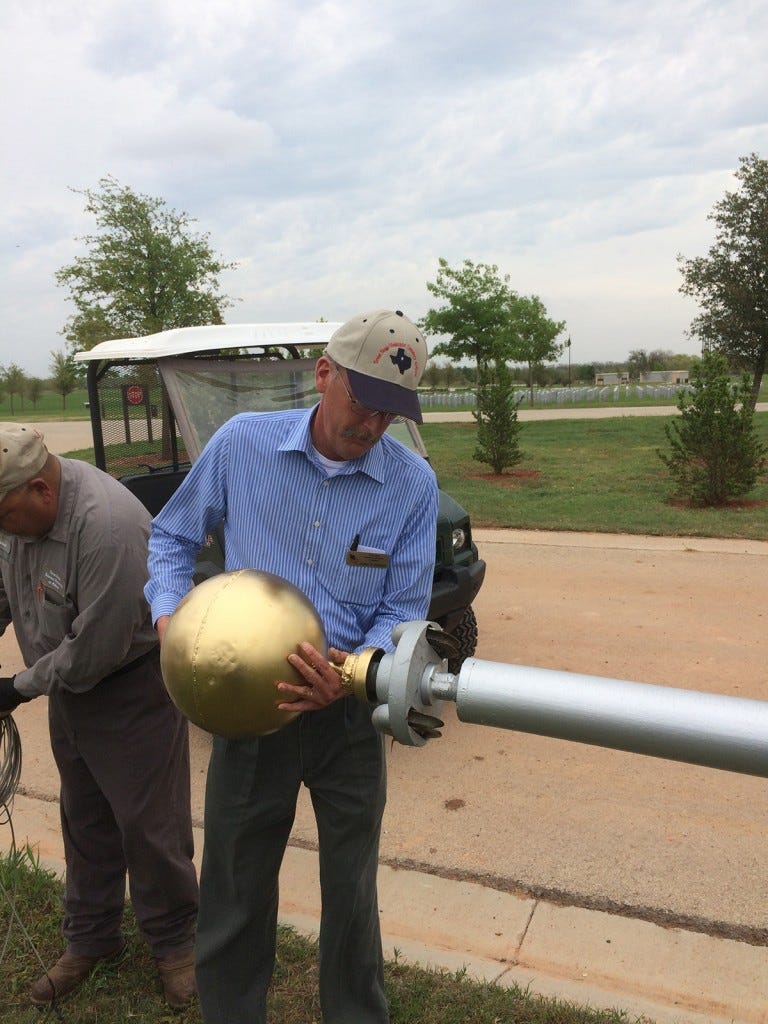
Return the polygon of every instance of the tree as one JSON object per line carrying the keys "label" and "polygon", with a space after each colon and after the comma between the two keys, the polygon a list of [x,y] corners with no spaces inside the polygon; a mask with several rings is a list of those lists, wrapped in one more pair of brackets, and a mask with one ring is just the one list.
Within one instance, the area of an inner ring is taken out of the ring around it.
{"label": "tree", "polygon": [[427,290],[447,303],[436,309],[430,309],[419,325],[426,334],[448,336],[448,340],[434,345],[432,355],[444,355],[455,361],[466,358],[472,360],[480,371],[496,358],[499,337],[508,315],[508,303],[511,291],[508,285],[509,275],[500,276],[498,266],[464,260],[460,268],[451,268],[445,259],[440,258],[436,282],[427,282]]}
{"label": "tree", "polygon": [[502,357],[506,360],[524,363],[528,369],[528,380],[530,396],[530,405],[534,404],[533,381],[534,369],[544,363],[554,361],[563,350],[563,345],[557,343],[556,339],[565,328],[565,322],[557,322],[548,317],[543,302],[536,296],[518,296],[512,293],[507,302],[508,316],[502,329],[500,342]]}
{"label": "tree", "polygon": [[10,397],[10,414],[14,415],[14,395],[18,395],[21,400],[21,404],[23,409],[23,395],[26,381],[26,377],[22,369],[17,364],[13,363],[2,371],[2,376],[3,384]]}
{"label": "tree", "polygon": [[739,190],[726,193],[707,217],[716,224],[715,240],[707,256],[688,259],[677,256],[683,279],[680,291],[697,299],[703,310],[691,323],[691,333],[701,339],[704,348],[713,348],[727,355],[734,365],[751,373],[752,378],[747,400],[754,409],[768,360],[768,162],[754,153],[740,159],[740,168],[734,173],[740,184]]}
{"label": "tree", "polygon": [[428,290],[445,301],[445,305],[429,311],[419,324],[426,333],[448,335],[448,341],[437,343],[432,352],[437,355],[445,355],[455,360],[470,359],[476,364],[478,382],[476,419],[479,441],[474,458],[489,462],[500,473],[499,465],[514,465],[522,456],[517,447],[517,411],[512,378],[507,364],[512,361],[522,361],[528,364],[531,384],[534,366],[554,358],[562,349],[554,341],[565,325],[549,320],[542,302],[537,296],[521,297],[509,285],[509,275],[501,275],[497,266],[465,260],[459,268],[452,268],[441,257],[436,281],[427,283]]}
{"label": "tree", "polygon": [[39,377],[28,377],[25,382],[25,391],[26,395],[32,403],[34,409],[44,389],[44,383]]}
{"label": "tree", "polygon": [[631,379],[639,379],[640,375],[651,369],[649,356],[645,349],[639,349],[630,351],[627,361],[627,371]]}
{"label": "tree", "polygon": [[72,190],[86,197],[85,210],[96,218],[97,233],[80,238],[89,251],[55,273],[58,285],[68,288],[77,312],[70,317],[63,332],[73,352],[90,347],[107,338],[140,336],[171,328],[223,322],[222,311],[234,301],[219,292],[218,274],[237,265],[223,262],[211,249],[208,235],[190,232],[191,217],[167,209],[163,200],[134,192],[111,177],[101,179],[97,190]]}
{"label": "tree", "polygon": [[501,474],[505,468],[513,467],[522,460],[523,454],[519,446],[520,424],[518,420],[517,407],[509,369],[502,360],[492,368],[486,368],[483,372],[483,379],[477,391],[477,410],[472,413],[478,425],[477,434],[477,445],[472,457],[477,461],[490,464],[495,474]]}
{"label": "tree", "polygon": [[66,399],[69,394],[76,389],[78,382],[78,373],[73,353],[66,354],[61,351],[52,351],[50,363],[51,375],[51,382],[54,388],[62,397],[62,408],[66,408]]}
{"label": "tree", "polygon": [[427,334],[449,335],[448,340],[437,344],[433,350],[433,355],[444,355],[454,360],[470,359],[475,363],[479,376],[492,364],[503,362],[524,362],[531,369],[538,364],[555,359],[563,348],[554,341],[564,328],[565,323],[549,320],[543,302],[536,296],[521,296],[509,286],[509,275],[501,275],[497,266],[464,260],[460,268],[452,268],[441,258],[436,282],[427,282],[427,289],[447,303],[429,311],[419,324]]}
{"label": "tree", "polygon": [[746,373],[735,387],[731,384],[726,357],[717,352],[707,352],[691,372],[692,392],[681,392],[677,402],[681,415],[664,428],[672,452],[656,452],[669,470],[678,490],[695,504],[707,506],[722,505],[730,499],[743,495],[753,488],[759,476],[766,471],[765,461],[768,450],[756,436],[754,425],[754,407],[749,403],[750,392],[749,377]]}
{"label": "tree", "polygon": [[441,308],[429,310],[420,325],[426,333],[449,335],[449,340],[436,344],[432,354],[445,355],[454,360],[471,359],[475,364],[477,372],[477,405],[473,415],[478,425],[477,444],[473,457],[478,461],[490,463],[496,473],[501,473],[506,466],[513,465],[523,457],[518,446],[519,427],[513,385],[505,360],[504,333],[512,300],[517,297],[508,284],[509,276],[500,276],[497,266],[464,260],[460,268],[451,268],[445,259],[440,259],[437,280],[427,284],[428,290],[446,302]]}

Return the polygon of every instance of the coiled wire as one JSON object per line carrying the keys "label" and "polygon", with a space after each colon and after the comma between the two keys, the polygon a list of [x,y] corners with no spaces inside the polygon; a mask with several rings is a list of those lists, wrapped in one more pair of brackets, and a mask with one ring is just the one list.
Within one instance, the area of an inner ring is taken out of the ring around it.
{"label": "coiled wire", "polygon": [[22,761],[21,741],[17,727],[12,715],[6,715],[0,719],[0,807],[7,810],[12,801],[17,789],[21,775]]}
{"label": "coiled wire", "polygon": [[[10,856],[15,857],[16,845],[11,812],[12,803],[20,779],[22,758],[20,737],[13,717],[9,714],[0,719],[0,825],[7,825],[11,831]],[[8,903],[11,916],[7,933],[0,949],[0,960],[4,958],[10,938],[13,919],[15,915],[15,894],[9,894],[0,878],[0,890]]]}

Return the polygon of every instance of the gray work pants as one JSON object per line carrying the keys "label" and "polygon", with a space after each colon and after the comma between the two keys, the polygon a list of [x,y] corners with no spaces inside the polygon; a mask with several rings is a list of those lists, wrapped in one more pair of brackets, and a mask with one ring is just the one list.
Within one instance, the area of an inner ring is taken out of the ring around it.
{"label": "gray work pants", "polygon": [[78,956],[100,956],[113,951],[123,943],[121,930],[127,871],[131,900],[141,933],[156,957],[192,947],[198,899],[191,824],[188,723],[169,699],[160,674],[158,654],[154,654],[134,668],[113,675],[85,693],[57,692],[49,697],[49,724],[52,749],[61,779],[60,804],[66,867],[63,931],[69,949]]}
{"label": "gray work pants", "polygon": [[318,828],[322,912],[319,939],[319,985],[324,1024],[385,1024],[389,1020],[383,982],[383,963],[376,886],[380,829],[385,802],[386,780],[383,739],[372,727],[369,710],[351,699],[341,699],[322,711],[303,714],[282,730],[255,740],[214,740],[207,781],[201,899],[196,948],[198,990],[204,1024],[265,1024],[267,991],[274,966],[278,904],[278,873],[294,818],[299,787],[303,782],[309,789]]}

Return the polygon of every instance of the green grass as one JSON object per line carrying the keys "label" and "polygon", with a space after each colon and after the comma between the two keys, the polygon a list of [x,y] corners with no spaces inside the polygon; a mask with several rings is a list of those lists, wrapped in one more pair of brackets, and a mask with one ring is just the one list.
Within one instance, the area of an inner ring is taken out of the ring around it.
{"label": "green grass", "polygon": [[63,404],[61,395],[51,391],[44,391],[34,404],[27,398],[21,399],[18,394],[11,397],[5,391],[0,399],[0,420],[5,421],[11,420],[37,422],[49,420],[89,419],[89,411],[85,404],[88,400],[87,391],[82,388],[70,393],[66,398],[66,404]]}
{"label": "green grass", "polygon": [[[513,470],[495,477],[488,466],[473,460],[477,427],[472,423],[425,423],[421,430],[441,486],[469,511],[474,527],[562,530],[768,539],[768,475],[739,504],[715,509],[690,508],[675,498],[667,471],[655,451],[668,445],[663,426],[670,418],[657,416],[598,419],[568,419],[522,423],[519,443],[525,459]],[[756,413],[755,423],[762,440],[768,444],[768,412]]]}
{"label": "green grass", "polygon": [[[0,1018],[4,1024],[32,1024],[57,1020],[69,1024],[172,1024],[200,1024],[201,1019],[197,1003],[182,1013],[171,1012],[163,1002],[155,967],[145,944],[139,939],[130,907],[126,914],[127,955],[117,964],[100,966],[78,992],[62,1003],[59,1016],[51,1012],[42,1013],[29,1004],[28,988],[41,972],[41,963],[52,964],[63,949],[59,933],[61,884],[51,873],[43,869],[29,849],[16,854],[0,856]],[[639,1020],[620,1011],[591,1011],[566,1002],[544,999],[521,990],[470,981],[463,972],[430,971],[406,965],[397,958],[386,964],[386,981],[392,1024],[619,1024]],[[270,1019],[285,1024],[315,1024],[320,1021],[316,969],[317,950],[315,943],[284,927],[279,932],[277,961],[270,998]],[[18,917],[12,916],[11,901]]]}

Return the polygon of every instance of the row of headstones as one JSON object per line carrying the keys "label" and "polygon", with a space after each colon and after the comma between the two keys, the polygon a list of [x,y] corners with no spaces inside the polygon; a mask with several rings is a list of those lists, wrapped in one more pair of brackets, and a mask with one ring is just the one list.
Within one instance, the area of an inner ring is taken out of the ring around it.
{"label": "row of headstones", "polygon": [[[614,386],[570,388],[536,388],[534,394],[535,404],[561,404],[573,402],[612,401],[629,398],[635,398],[642,401],[666,399],[675,399],[681,391],[690,391],[690,385],[631,385],[629,386]],[[474,406],[476,402],[475,392],[468,391],[434,392],[425,391],[420,393],[420,402],[423,408],[456,408],[460,406]],[[518,403],[525,403],[528,399],[529,391],[520,390]]]}

